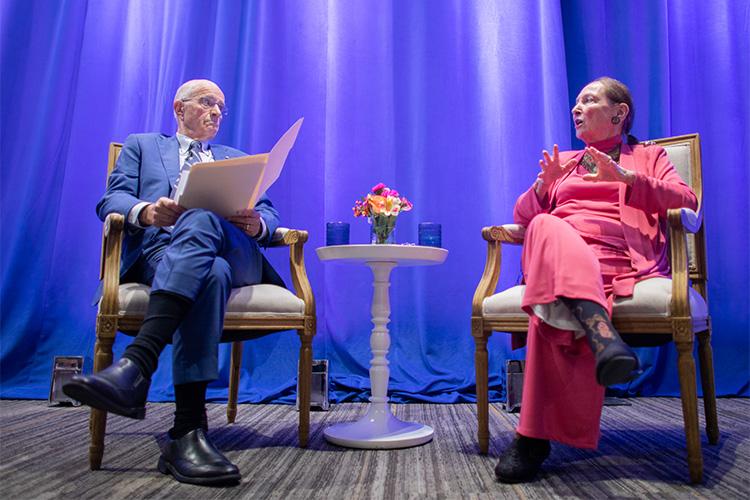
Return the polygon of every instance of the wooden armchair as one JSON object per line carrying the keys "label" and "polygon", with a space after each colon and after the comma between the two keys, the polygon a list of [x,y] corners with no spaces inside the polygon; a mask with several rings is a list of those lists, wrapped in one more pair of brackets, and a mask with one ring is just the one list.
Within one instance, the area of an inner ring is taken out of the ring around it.
{"label": "wooden armchair", "polygon": [[[698,212],[687,209],[668,210],[670,252],[672,279],[654,278],[636,284],[633,296],[615,300],[613,308],[613,323],[625,341],[634,346],[654,346],[674,341],[678,352],[678,369],[687,446],[689,473],[691,482],[702,482],[703,464],[698,424],[696,376],[693,354],[694,340],[697,336],[708,440],[710,444],[717,444],[719,436],[716,408],[710,317],[708,313],[706,256],[704,234],[700,146],[698,133],[653,141],[664,148],[680,175],[694,189],[699,201]],[[488,243],[485,268],[473,298],[472,309],[472,332],[475,342],[475,359],[480,451],[487,454],[489,442],[488,415],[488,365],[487,340],[494,330],[518,335],[527,334],[529,318],[520,306],[525,286],[521,284],[495,294],[501,264],[501,244],[523,244],[524,226],[511,225],[483,227],[482,236]]]}
{"label": "wooden armchair", "polygon": [[[312,352],[312,339],[316,331],[315,302],[305,269],[303,247],[308,238],[307,231],[279,228],[275,232],[271,246],[289,246],[291,274],[296,295],[285,288],[268,284],[261,284],[234,289],[230,296],[225,316],[222,342],[232,342],[227,420],[233,424],[237,411],[239,373],[242,355],[242,341],[262,336],[272,332],[296,329],[301,341],[299,356],[299,445],[304,448],[308,443]],[[112,363],[112,347],[117,331],[133,335],[139,330],[147,308],[150,287],[136,283],[120,284],[120,263],[124,225],[124,216],[110,213],[104,224],[100,275],[103,285],[103,293],[97,314],[94,371],[98,372]],[[95,470],[100,468],[103,456],[107,412],[92,408],[90,419],[91,443],[89,453],[90,469]],[[112,171],[121,150],[122,144],[112,143],[109,149],[108,176]]]}

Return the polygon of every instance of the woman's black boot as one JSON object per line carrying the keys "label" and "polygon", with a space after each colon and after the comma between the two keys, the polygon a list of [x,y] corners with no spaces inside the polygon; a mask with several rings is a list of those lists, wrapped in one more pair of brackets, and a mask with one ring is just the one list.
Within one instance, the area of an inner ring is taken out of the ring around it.
{"label": "woman's black boot", "polygon": [[550,454],[551,448],[550,444],[548,440],[538,439],[517,435],[513,442],[503,453],[500,457],[495,469],[496,478],[503,483],[513,483],[528,482],[533,480],[540,469],[542,464]]}
{"label": "woman's black boot", "polygon": [[595,356],[596,364],[596,381],[604,387],[629,381],[638,374],[639,361],[632,349],[622,340],[612,324],[607,313],[601,305],[591,301],[561,297],[562,301],[570,310],[583,327],[589,344]]}

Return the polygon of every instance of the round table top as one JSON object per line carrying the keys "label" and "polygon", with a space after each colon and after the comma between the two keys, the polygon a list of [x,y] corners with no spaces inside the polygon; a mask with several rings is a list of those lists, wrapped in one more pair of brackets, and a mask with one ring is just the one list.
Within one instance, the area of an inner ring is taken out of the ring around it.
{"label": "round table top", "polygon": [[354,245],[335,245],[316,248],[317,255],[321,261],[334,261],[342,263],[346,263],[393,262],[403,266],[434,265],[443,263],[448,255],[448,250],[431,246],[384,244],[358,244]]}

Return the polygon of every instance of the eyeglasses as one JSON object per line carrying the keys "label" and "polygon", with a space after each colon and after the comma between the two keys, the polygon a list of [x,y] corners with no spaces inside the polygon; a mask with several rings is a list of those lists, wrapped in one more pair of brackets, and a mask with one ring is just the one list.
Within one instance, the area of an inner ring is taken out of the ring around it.
{"label": "eyeglasses", "polygon": [[211,109],[217,105],[223,118],[226,118],[228,114],[228,110],[224,103],[221,102],[212,97],[204,96],[196,99],[192,98],[182,99],[182,102],[192,101],[196,101],[205,109]]}

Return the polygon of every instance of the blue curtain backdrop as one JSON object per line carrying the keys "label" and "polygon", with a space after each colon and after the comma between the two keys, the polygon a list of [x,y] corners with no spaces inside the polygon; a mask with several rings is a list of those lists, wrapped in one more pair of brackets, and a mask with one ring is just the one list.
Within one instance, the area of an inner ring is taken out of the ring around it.
{"label": "blue curtain backdrop", "polygon": [[[216,141],[254,153],[267,151],[282,132],[301,115],[306,120],[280,180],[269,191],[287,226],[310,230],[305,260],[317,301],[318,329],[313,356],[330,360],[335,400],[363,400],[368,388],[371,283],[368,269],[320,263],[313,249],[324,244],[325,221],[350,221],[352,243],[368,240],[367,222],[352,217],[353,201],[382,181],[414,200],[415,210],[398,218],[397,241],[415,242],[417,223],[428,220],[443,223],[443,244],[451,253],[443,266],[395,269],[392,276],[391,301],[390,393],[394,401],[473,402],[473,341],[470,334],[470,302],[485,261],[481,227],[511,221],[513,201],[535,179],[540,151],[557,142],[562,148],[579,147],[571,128],[569,109],[579,89],[589,80],[606,73],[629,84],[638,107],[634,133],[643,139],[697,132],[701,133],[717,390],[720,395],[749,395],[748,152],[750,148],[750,1],[421,1],[215,1],[9,0],[0,3],[1,117],[0,128],[2,265],[0,397],[46,398],[53,355],[84,355],[89,369],[93,350],[95,309],[89,304],[97,284],[101,227],[93,208],[104,188],[107,144],[142,131],[175,132],[171,101],[178,84],[190,78],[211,78],[224,89],[231,112]],[[298,341],[294,331],[245,343],[240,401],[293,401]],[[623,390],[631,394],[678,395],[674,347],[641,350],[646,373]],[[494,334],[490,347],[492,398],[501,398],[504,359],[523,357],[523,351],[512,352],[505,334]],[[155,400],[170,399],[170,351],[164,353],[150,395]],[[518,248],[504,252],[500,287],[515,284],[520,272]],[[211,385],[210,397],[224,398],[228,367],[228,345],[221,350],[222,378]],[[268,255],[288,280],[288,254],[278,249]],[[121,335],[114,353],[118,357],[129,339]]]}

